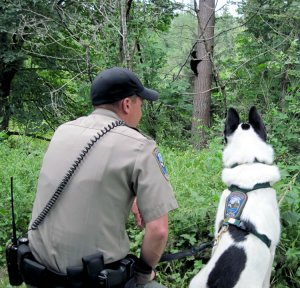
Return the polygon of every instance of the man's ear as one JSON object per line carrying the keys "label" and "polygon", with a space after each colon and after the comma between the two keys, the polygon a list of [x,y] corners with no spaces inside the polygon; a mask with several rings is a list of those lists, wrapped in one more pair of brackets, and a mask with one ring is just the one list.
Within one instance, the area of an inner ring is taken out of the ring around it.
{"label": "man's ear", "polygon": [[237,128],[240,122],[240,120],[238,112],[233,108],[229,108],[227,113],[227,117],[225,123],[224,131],[225,141],[227,137],[234,133],[234,132]]}
{"label": "man's ear", "polygon": [[253,106],[250,108],[249,115],[249,124],[253,127],[255,131],[260,137],[263,141],[266,141],[267,135],[264,123],[263,122],[255,106]]}
{"label": "man's ear", "polygon": [[131,102],[130,98],[127,97],[127,98],[122,99],[121,102],[121,107],[124,114],[125,112],[126,116],[129,112],[130,114]]}

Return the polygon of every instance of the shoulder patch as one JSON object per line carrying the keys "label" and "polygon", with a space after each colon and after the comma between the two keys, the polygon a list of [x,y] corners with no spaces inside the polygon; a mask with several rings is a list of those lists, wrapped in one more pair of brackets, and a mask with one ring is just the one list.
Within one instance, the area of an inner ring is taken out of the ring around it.
{"label": "shoulder patch", "polygon": [[157,148],[156,147],[153,151],[153,154],[159,166],[162,173],[167,180],[169,180],[167,173],[167,170],[163,162],[163,159],[161,154]]}

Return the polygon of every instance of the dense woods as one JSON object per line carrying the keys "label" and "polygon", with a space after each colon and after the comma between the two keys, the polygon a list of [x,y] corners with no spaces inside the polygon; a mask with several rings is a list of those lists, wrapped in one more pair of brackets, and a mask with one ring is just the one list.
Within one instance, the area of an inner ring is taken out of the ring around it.
{"label": "dense woods", "polygon": [[[168,251],[177,252],[211,239],[215,212],[220,194],[224,187],[220,180],[223,123],[227,107],[234,107],[245,116],[250,106],[255,105],[262,115],[267,127],[268,141],[273,145],[276,156],[275,161],[281,170],[282,179],[276,186],[281,213],[282,234],[272,273],[272,287],[300,287],[300,232],[298,228],[300,219],[299,149],[300,91],[300,0],[242,0],[237,2],[237,15],[230,14],[227,5],[216,11],[217,1],[186,1],[186,5],[169,0],[96,0],[75,1],[61,0],[0,0],[0,224],[0,264],[4,267],[4,249],[10,237],[9,178],[15,176],[16,189],[17,224],[21,233],[26,231],[29,219],[42,157],[53,132],[61,123],[91,112],[89,90],[91,82],[98,72],[108,67],[121,66],[131,69],[139,76],[145,85],[160,92],[160,100],[156,103],[147,103],[144,108],[144,117],[140,128],[155,139],[160,146],[180,207],[171,217]],[[160,265],[158,276],[162,283],[169,287],[186,287],[191,278],[209,258],[210,251],[192,257]],[[136,251],[142,235],[130,221],[128,229],[133,242],[132,250]],[[0,271],[0,287],[8,287],[3,267]]]}

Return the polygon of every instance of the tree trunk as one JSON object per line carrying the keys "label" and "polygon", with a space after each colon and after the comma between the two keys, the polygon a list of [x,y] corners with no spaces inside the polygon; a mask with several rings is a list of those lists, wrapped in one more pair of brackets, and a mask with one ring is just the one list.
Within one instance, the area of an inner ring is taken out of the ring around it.
{"label": "tree trunk", "polygon": [[9,99],[11,83],[16,73],[16,70],[12,68],[10,69],[5,68],[4,69],[5,65],[2,61],[0,64],[0,114],[1,120],[0,127],[0,131],[7,130],[8,130],[9,122],[11,114],[10,102]]}
{"label": "tree trunk", "polygon": [[[17,54],[21,49],[25,39],[18,40],[15,33],[12,38],[7,35],[10,35],[6,32],[0,32],[0,47],[2,48],[0,60],[0,131],[8,130],[11,113],[10,93],[11,85],[12,81],[20,66],[22,62],[21,58],[16,57],[16,60],[12,61],[6,61],[6,55],[7,51],[12,52]],[[11,39],[13,40],[11,43]]]}
{"label": "tree trunk", "polygon": [[131,1],[127,2],[127,0],[121,0],[120,6],[121,12],[121,34],[122,34],[120,43],[121,45],[120,49],[121,53],[121,61],[127,68],[131,69],[131,62],[129,50],[128,43],[127,21],[130,9],[131,3]]}
{"label": "tree trunk", "polygon": [[198,24],[198,29],[197,58],[202,60],[197,67],[198,74],[195,78],[194,85],[193,114],[192,133],[193,137],[194,147],[199,149],[205,146],[207,142],[207,129],[210,125],[211,92],[212,82],[212,65],[211,58],[213,51],[213,41],[215,17],[215,0],[199,0],[199,8],[197,9],[196,1],[194,1],[195,5],[195,10],[197,14]]}

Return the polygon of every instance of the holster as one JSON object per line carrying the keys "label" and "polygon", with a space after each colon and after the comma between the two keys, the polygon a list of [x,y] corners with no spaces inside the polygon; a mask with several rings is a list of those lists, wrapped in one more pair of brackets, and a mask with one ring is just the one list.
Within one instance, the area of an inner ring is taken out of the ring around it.
{"label": "holster", "polygon": [[32,285],[38,287],[42,287],[44,282],[45,283],[49,283],[50,282],[46,281],[47,275],[47,271],[46,267],[33,260],[25,258],[22,263],[21,269],[21,273],[23,277],[24,282],[27,284]]}
{"label": "holster", "polygon": [[82,258],[83,268],[83,275],[86,288],[87,287],[89,287],[94,288],[99,287],[99,281],[98,277],[100,272],[105,268],[104,263],[103,254],[99,252],[94,254],[93,254]]}
{"label": "holster", "polygon": [[31,285],[40,286],[45,279],[46,273],[46,267],[40,264],[36,261],[35,261],[28,244],[22,244],[18,246],[18,265],[24,282]]}
{"label": "holster", "polygon": [[106,269],[102,270],[98,276],[99,281],[100,285],[101,288],[120,288],[124,287],[124,286],[129,279],[133,277],[134,268],[134,264],[135,262],[133,258],[128,256],[128,257],[121,260],[120,259],[120,264],[118,268],[116,269]]}

